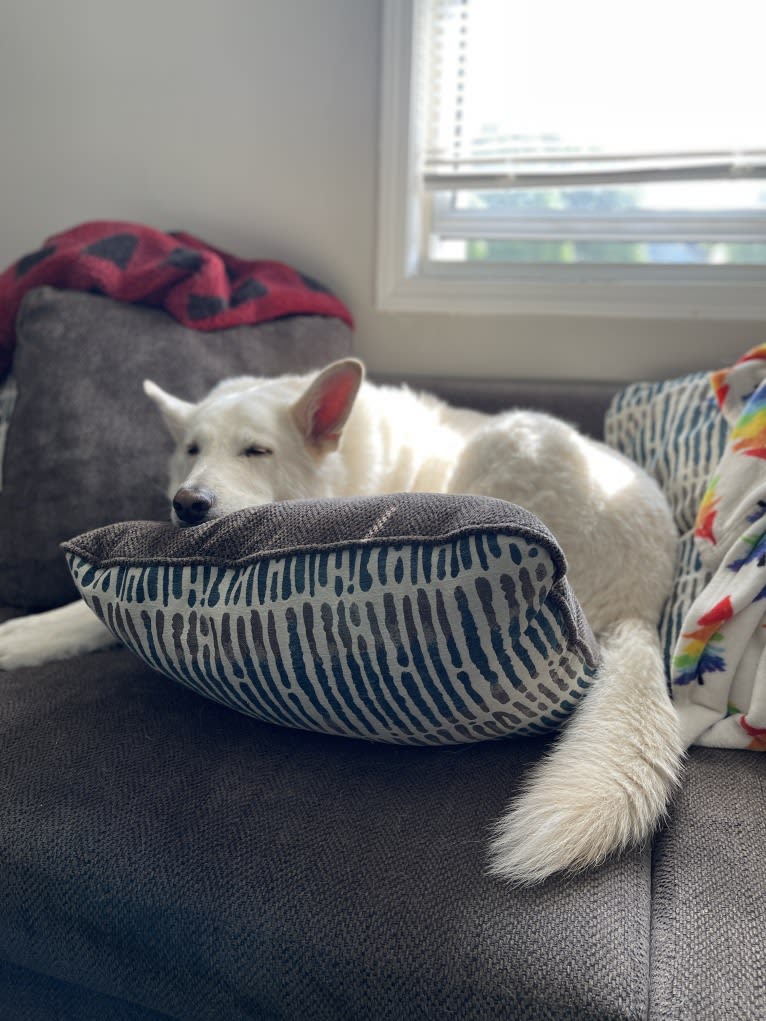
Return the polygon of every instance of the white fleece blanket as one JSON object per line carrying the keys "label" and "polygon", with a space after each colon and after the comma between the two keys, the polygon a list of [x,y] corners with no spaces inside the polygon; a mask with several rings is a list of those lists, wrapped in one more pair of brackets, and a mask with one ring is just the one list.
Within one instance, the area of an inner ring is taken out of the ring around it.
{"label": "white fleece blanket", "polygon": [[700,505],[695,528],[695,541],[702,561],[713,574],[710,581],[694,601],[685,618],[673,655],[672,694],[681,718],[686,743],[766,751],[766,343],[750,351],[731,368],[712,374],[711,383],[720,407],[731,426],[728,443]]}

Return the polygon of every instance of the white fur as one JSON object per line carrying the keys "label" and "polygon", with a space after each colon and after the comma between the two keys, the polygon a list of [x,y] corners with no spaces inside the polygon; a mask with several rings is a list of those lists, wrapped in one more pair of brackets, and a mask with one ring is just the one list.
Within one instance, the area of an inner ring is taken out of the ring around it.
{"label": "white fur", "polygon": [[[559,539],[568,560],[570,580],[590,623],[602,640],[603,664],[597,679],[553,749],[528,778],[525,791],[499,823],[491,847],[491,872],[521,882],[538,882],[554,872],[584,868],[648,837],[663,815],[680,771],[682,748],[676,715],[667,694],[656,625],[671,583],[676,535],[669,509],[657,485],[633,463],[553,417],[529,411],[512,411],[496,416],[455,409],[428,395],[362,382],[362,364],[347,359],[318,374],[264,379],[249,376],[223,382],[197,405],[180,401],[147,382],[144,388],[160,410],[177,445],[171,461],[169,492],[205,490],[213,499],[207,518],[275,500],[410,491],[464,492],[494,496],[520,504],[538,515]],[[0,626],[0,668],[29,665],[75,654],[112,643],[82,603]]]}
{"label": "white fur", "polygon": [[10,670],[73,657],[117,644],[115,639],[83,601],[79,601],[42,613],[16,618],[0,625],[0,669]]}

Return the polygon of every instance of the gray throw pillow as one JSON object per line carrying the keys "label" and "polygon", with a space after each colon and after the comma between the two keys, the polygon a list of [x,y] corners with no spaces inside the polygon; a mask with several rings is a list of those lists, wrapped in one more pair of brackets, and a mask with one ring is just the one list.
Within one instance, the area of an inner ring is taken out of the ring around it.
{"label": "gray throw pillow", "polygon": [[187,529],[142,521],[108,526],[64,543],[68,564],[83,598],[109,629],[154,669],[229,707],[279,725],[402,744],[443,744],[557,730],[588,689],[598,665],[598,646],[566,579],[564,553],[543,523],[521,507],[491,498],[434,494],[396,494],[369,498],[288,501],[245,510]]}
{"label": "gray throw pillow", "polygon": [[110,522],[140,518],[161,520],[169,515],[164,490],[170,442],[155,410],[144,395],[140,383],[147,377],[185,400],[198,400],[221,378],[244,374],[267,375],[309,371],[350,353],[352,333],[342,321],[318,316],[289,317],[258,325],[204,333],[183,327],[162,311],[117,302],[97,295],[44,287],[26,294],[19,313],[13,374],[18,391],[6,438],[0,496],[0,605],[43,610],[73,600],[77,595],[58,545],[66,538]]}

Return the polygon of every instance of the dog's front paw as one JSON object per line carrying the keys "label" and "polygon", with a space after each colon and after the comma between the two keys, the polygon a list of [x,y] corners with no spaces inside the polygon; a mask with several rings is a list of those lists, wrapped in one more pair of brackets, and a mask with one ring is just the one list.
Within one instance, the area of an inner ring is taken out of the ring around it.
{"label": "dog's front paw", "polygon": [[56,609],[15,619],[0,625],[0,669],[6,670],[34,666],[109,647],[117,641],[81,600]]}
{"label": "dog's front paw", "polygon": [[11,670],[23,667],[36,666],[46,662],[51,658],[47,649],[46,635],[40,625],[39,618],[35,616],[25,616],[0,624],[0,670]]}

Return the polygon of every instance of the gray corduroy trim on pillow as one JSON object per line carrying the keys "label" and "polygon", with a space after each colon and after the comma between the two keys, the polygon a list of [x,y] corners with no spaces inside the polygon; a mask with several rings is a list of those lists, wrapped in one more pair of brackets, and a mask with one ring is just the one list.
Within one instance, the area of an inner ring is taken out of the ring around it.
{"label": "gray corduroy trim on pillow", "polygon": [[177,528],[165,523],[133,522],[109,525],[61,544],[66,551],[90,558],[94,564],[104,567],[139,560],[142,564],[163,563],[201,563],[213,565],[238,565],[302,550],[334,549],[338,544],[356,544],[440,541],[473,531],[500,532],[510,529],[546,547],[555,566],[554,582],[562,578],[566,570],[564,555],[556,539],[539,519],[520,506],[493,498],[468,495],[399,493],[381,496],[284,501],[247,509],[189,528]]}
{"label": "gray corduroy trim on pillow", "polygon": [[143,521],[109,526],[64,543],[69,567],[84,599],[109,628],[150,665],[215,700],[273,723],[395,743],[446,743],[542,732],[559,727],[586,691],[598,666],[598,647],[565,576],[566,564],[558,543],[541,522],[522,508],[492,498],[408,493],[366,498],[284,502],[249,509],[186,530]]}

